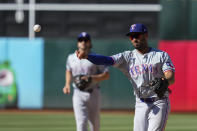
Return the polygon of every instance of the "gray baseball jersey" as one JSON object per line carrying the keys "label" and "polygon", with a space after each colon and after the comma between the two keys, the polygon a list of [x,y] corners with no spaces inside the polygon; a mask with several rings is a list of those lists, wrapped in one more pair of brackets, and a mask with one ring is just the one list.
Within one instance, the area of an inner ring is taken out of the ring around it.
{"label": "gray baseball jersey", "polygon": [[[164,72],[170,70],[174,71],[175,69],[173,64],[169,56],[166,52],[154,48],[150,48],[149,52],[145,54],[141,54],[135,49],[132,51],[127,51],[111,56],[113,58],[114,62],[114,66],[120,69],[128,78],[132,84],[132,85],[134,89],[134,93],[137,97],[138,98],[144,98],[155,97],[157,96],[155,92],[154,91],[150,91],[147,85],[153,80],[157,77],[164,77]],[[168,92],[166,92],[165,96],[168,96]]]}

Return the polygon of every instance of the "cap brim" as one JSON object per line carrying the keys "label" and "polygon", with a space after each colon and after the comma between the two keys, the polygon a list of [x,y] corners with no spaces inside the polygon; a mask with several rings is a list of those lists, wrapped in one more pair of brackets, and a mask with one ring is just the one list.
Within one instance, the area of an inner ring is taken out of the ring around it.
{"label": "cap brim", "polygon": [[136,32],[130,32],[125,35],[128,36],[129,36],[135,33],[138,33]]}
{"label": "cap brim", "polygon": [[148,33],[146,32],[130,32],[125,35],[128,36],[129,36],[136,33]]}
{"label": "cap brim", "polygon": [[88,37],[79,37],[76,39],[80,40],[78,39],[85,39],[90,40],[90,38]]}
{"label": "cap brim", "polygon": [[131,34],[131,32],[130,32],[126,34],[126,36],[130,36]]}
{"label": "cap brim", "polygon": [[89,39],[89,37],[77,37],[80,38],[85,38]]}

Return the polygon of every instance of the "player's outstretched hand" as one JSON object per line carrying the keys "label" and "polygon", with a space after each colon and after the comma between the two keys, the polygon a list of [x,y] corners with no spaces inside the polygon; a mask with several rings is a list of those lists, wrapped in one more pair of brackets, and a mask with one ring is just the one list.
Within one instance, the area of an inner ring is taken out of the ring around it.
{"label": "player's outstretched hand", "polygon": [[75,52],[78,58],[81,59],[87,59],[88,58],[88,54],[83,50],[76,50]]}
{"label": "player's outstretched hand", "polygon": [[64,86],[63,91],[64,94],[70,94],[70,87],[68,86]]}

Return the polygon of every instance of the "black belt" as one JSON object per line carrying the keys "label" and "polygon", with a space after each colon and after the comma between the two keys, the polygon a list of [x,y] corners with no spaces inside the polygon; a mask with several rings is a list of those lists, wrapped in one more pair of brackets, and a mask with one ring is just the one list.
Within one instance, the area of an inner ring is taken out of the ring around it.
{"label": "black belt", "polygon": [[165,99],[167,98],[165,97],[161,98],[157,97],[154,97],[150,98],[141,98],[139,99],[143,102],[150,103],[152,103],[158,100]]}
{"label": "black belt", "polygon": [[[89,88],[91,89],[83,90],[85,92],[92,93],[94,89],[95,88]],[[101,87],[96,87],[99,89]]]}
{"label": "black belt", "polygon": [[93,92],[93,88],[91,88],[87,90],[84,91],[87,92],[92,93]]}
{"label": "black belt", "polygon": [[79,91],[91,93],[93,92],[93,88],[91,88],[89,89],[85,90],[81,90]]}

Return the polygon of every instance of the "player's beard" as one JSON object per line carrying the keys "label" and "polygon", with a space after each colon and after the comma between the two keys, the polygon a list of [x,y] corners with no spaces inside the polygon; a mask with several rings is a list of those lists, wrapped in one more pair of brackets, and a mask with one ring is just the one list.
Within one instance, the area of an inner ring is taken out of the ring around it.
{"label": "player's beard", "polygon": [[134,48],[140,51],[142,51],[146,49],[147,48],[147,44],[146,41],[142,40],[140,41],[136,41],[135,45],[134,43]]}
{"label": "player's beard", "polygon": [[91,49],[92,46],[91,43],[87,43],[86,42],[82,43],[78,43],[78,45],[77,45],[79,50],[87,51]]}
{"label": "player's beard", "polygon": [[138,43],[133,47],[138,50],[143,50],[145,46],[141,43]]}
{"label": "player's beard", "polygon": [[88,53],[89,55],[90,49],[89,47],[81,48],[79,46],[78,50],[84,52],[85,52],[86,56]]}

